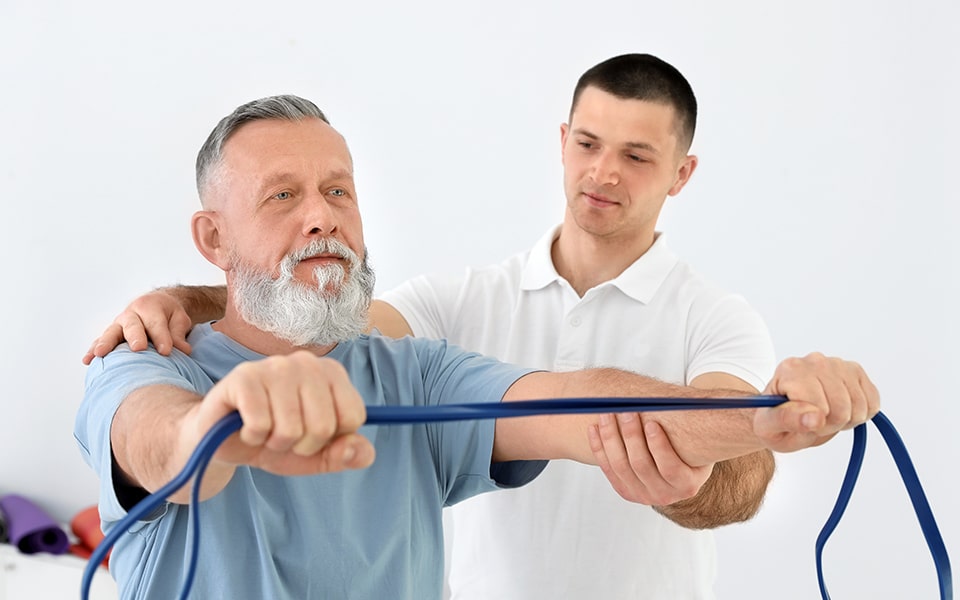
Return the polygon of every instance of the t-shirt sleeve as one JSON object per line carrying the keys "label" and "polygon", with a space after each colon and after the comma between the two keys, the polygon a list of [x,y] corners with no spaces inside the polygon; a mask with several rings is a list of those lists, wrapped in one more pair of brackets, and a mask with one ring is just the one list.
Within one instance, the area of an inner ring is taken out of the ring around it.
{"label": "t-shirt sleeve", "polygon": [[[453,504],[478,493],[502,487],[517,487],[532,481],[545,467],[548,461],[515,461],[491,464],[496,420],[492,419],[436,423],[431,426],[431,437],[439,454],[440,478],[446,488],[446,505]],[[424,384],[429,404],[441,405],[475,403],[499,403],[512,383],[533,370],[502,362],[458,348],[441,341],[417,340],[423,366]]]}
{"label": "t-shirt sleeve", "polygon": [[691,309],[691,329],[687,344],[687,383],[703,374],[714,372],[727,373],[742,379],[761,392],[772,377],[776,364],[774,348],[767,326],[761,316],[740,296],[731,294],[722,297],[706,305],[694,305]]}
{"label": "t-shirt sleeve", "polygon": [[164,358],[152,350],[132,352],[124,343],[102,359],[95,359],[86,372],[84,396],[75,418],[74,435],[83,459],[96,472],[100,482],[100,513],[103,520],[108,523],[122,519],[127,513],[116,493],[110,432],[113,418],[122,401],[135,390],[152,385],[173,385],[193,390],[190,380],[181,373],[180,367],[188,364],[181,353],[174,349],[174,356]]}

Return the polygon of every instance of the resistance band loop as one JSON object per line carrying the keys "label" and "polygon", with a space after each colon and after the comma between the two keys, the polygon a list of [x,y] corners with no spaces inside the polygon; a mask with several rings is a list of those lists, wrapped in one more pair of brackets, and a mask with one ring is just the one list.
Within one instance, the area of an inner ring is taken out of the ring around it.
{"label": "resistance band loop", "polygon": [[[935,519],[904,443],[892,423],[882,412],[878,412],[872,420],[884,439],[899,471],[936,567],[941,600],[953,600],[951,568],[947,552]],[[816,541],[816,562],[819,588],[823,600],[831,600],[825,585],[822,566],[822,553],[826,542],[838,524],[848,504],[858,477],[865,453],[867,432],[865,424],[855,427],[853,446],[849,463],[836,503]]]}
{"label": "resistance band loop", "polygon": [[[394,425],[446,421],[504,418],[551,414],[598,413],[772,407],[787,401],[784,396],[762,395],[742,398],[573,398],[492,403],[460,404],[437,406],[368,406],[366,424],[379,425]],[[181,472],[167,484],[141,501],[107,533],[88,560],[81,584],[81,600],[88,600],[90,587],[95,572],[119,537],[195,477],[190,500],[190,535],[188,565],[181,587],[180,599],[185,600],[189,594],[195,573],[199,543],[199,484],[213,455],[226,438],[241,428],[242,420],[236,411],[222,419],[205,435]],[[904,443],[887,417],[878,412],[873,421],[888,445],[909,495],[936,567],[941,600],[953,600],[951,571],[948,555],[934,517]],[[822,552],[826,542],[838,524],[849,501],[859,474],[866,448],[866,424],[855,427],[852,453],[837,501],[816,542],[816,564],[822,600],[831,600],[822,576]]]}

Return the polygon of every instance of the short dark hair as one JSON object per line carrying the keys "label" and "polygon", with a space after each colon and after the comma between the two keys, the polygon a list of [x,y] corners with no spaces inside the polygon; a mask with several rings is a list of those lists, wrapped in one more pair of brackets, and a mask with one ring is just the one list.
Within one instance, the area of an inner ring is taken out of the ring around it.
{"label": "short dark hair", "polygon": [[196,162],[196,181],[202,202],[206,186],[213,172],[222,160],[223,144],[244,124],[252,121],[273,119],[277,120],[298,121],[311,118],[319,119],[329,124],[329,121],[322,111],[311,101],[294,95],[277,95],[248,102],[236,108],[232,113],[221,120],[207,138],[198,154]]}
{"label": "short dark hair", "polygon": [[574,92],[570,112],[571,119],[583,90],[592,86],[619,98],[642,100],[669,105],[674,108],[677,118],[677,133],[679,141],[688,149],[692,142],[696,126],[697,102],[692,88],[687,80],[675,67],[650,54],[625,54],[605,60],[586,71],[579,79]]}

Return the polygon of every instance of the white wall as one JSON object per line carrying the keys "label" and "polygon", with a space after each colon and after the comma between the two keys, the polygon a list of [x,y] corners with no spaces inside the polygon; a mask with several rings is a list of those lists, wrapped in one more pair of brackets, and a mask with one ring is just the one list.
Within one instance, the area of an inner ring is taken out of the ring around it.
{"label": "white wall", "polygon": [[[175,282],[208,283],[222,280],[192,247],[187,222],[197,203],[191,175],[196,150],[217,120],[243,101],[278,93],[297,93],[316,100],[348,139],[355,157],[366,231],[381,290],[418,273],[492,262],[529,245],[563,214],[558,132],[576,79],[588,66],[620,52],[652,51],[688,75],[702,105],[695,149],[702,161],[692,183],[669,204],[661,223],[675,249],[714,280],[745,295],[767,318],[781,357],[817,350],[858,359],[883,391],[884,408],[906,439],[949,546],[955,550],[960,533],[955,421],[960,414],[955,388],[958,284],[957,193],[948,183],[948,168],[957,169],[959,7],[952,0],[904,2],[639,1],[547,2],[253,3],[249,2],[79,3],[3,0],[0,4],[0,189],[4,190],[0,241],[7,277],[0,313],[5,316],[3,430],[0,436],[0,493],[27,494],[64,521],[96,498],[96,484],[72,441],[72,420],[83,389],[82,355],[91,340],[130,299],[153,286]],[[840,484],[851,436],[842,434],[824,448],[783,457],[764,510],[751,524],[720,530],[720,598],[815,598],[813,544]],[[834,598],[935,597],[933,565],[880,437],[873,433],[859,490],[825,557]]]}

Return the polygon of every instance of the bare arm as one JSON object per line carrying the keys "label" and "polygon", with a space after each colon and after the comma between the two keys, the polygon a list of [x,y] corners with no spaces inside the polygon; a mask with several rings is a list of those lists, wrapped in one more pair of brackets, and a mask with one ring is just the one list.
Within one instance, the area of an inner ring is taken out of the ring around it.
{"label": "bare arm", "polygon": [[[692,529],[708,529],[745,521],[753,517],[759,509],[775,470],[775,460],[772,452],[766,449],[716,463],[708,479],[695,496],[664,506],[653,506],[656,510],[679,525]],[[698,377],[691,382],[692,387],[708,390],[717,388],[743,391],[748,394],[755,394],[759,391],[739,378],[723,373],[708,373]]]}
{"label": "bare arm", "polygon": [[[364,404],[339,363],[302,351],[293,354],[244,363],[235,368],[203,397],[175,386],[159,385],[140,388],[123,400],[111,424],[111,446],[116,464],[126,483],[153,492],[175,477],[202,438],[217,421],[237,409],[243,420],[243,427],[219,447],[204,476],[201,498],[206,499],[220,492],[230,480],[237,465],[247,464],[281,475],[300,475],[366,467],[373,462],[374,450],[370,442],[356,432],[365,419]],[[189,500],[189,488],[183,488],[170,497],[171,501],[184,503]]]}
{"label": "bare arm", "polygon": [[162,288],[158,290],[174,297],[190,317],[192,324],[196,324],[224,318],[227,296],[226,285],[217,286],[175,286]]}
{"label": "bare arm", "polygon": [[[188,354],[192,349],[186,338],[193,325],[223,318],[227,299],[226,286],[171,286],[155,290],[137,298],[127,306],[91,345],[81,361],[88,366],[95,357],[103,357],[125,340],[133,351],[144,351],[150,341],[161,355],[168,355],[174,347]],[[396,338],[414,334],[403,316],[392,306],[382,301],[374,300],[370,308],[370,328],[376,328],[384,335]]]}
{"label": "bare arm", "polygon": [[[127,485],[141,488],[152,493],[173,479],[188,459],[190,440],[183,440],[188,429],[185,425],[189,413],[200,404],[201,397],[179,387],[162,385],[140,388],[129,395],[118,408],[111,426],[111,447],[115,463]],[[204,477],[201,497],[205,499],[219,492],[232,477],[233,467],[212,460]],[[168,499],[175,502],[187,503],[189,489],[183,488]]]}
{"label": "bare arm", "polygon": [[666,506],[653,506],[653,508],[678,525],[691,529],[710,529],[746,521],[754,517],[760,508],[767,488],[773,476],[775,463],[771,452],[764,450],[716,463],[709,478],[695,496]]}
{"label": "bare arm", "polygon": [[[790,401],[772,408],[725,410],[672,411],[639,414],[640,423],[655,422],[663,428],[680,458],[688,465],[695,467],[750,454],[760,450],[793,451],[822,443],[838,432],[866,421],[879,410],[879,394],[860,366],[854,363],[813,353],[803,358],[788,359],[780,364],[765,393],[785,395]],[[707,390],[671,385],[639,375],[614,369],[592,369],[570,373],[532,373],[518,380],[505,394],[504,401],[542,398],[592,396],[658,396],[691,397],[744,396],[744,392],[732,390]],[[587,463],[595,463],[587,431],[599,421],[597,417],[589,415],[568,416],[549,415],[524,419],[500,419],[497,424],[494,452],[494,460],[511,460],[521,458],[568,458]]]}
{"label": "bare arm", "polygon": [[[637,413],[641,428],[649,421],[659,423],[667,433],[676,452],[685,463],[694,467],[710,465],[718,461],[744,455],[762,448],[764,444],[751,432],[752,410],[731,410],[673,411],[659,413]],[[504,401],[512,401],[544,398],[624,396],[629,397],[739,397],[745,393],[727,390],[704,390],[668,384],[655,379],[616,369],[597,368],[567,373],[536,372],[519,379],[505,394]],[[501,419],[497,422],[494,452],[494,460],[567,458],[590,464],[596,462],[587,442],[590,428],[597,424],[602,430],[618,417],[610,415],[543,415],[538,417]]]}
{"label": "bare arm", "polygon": [[[651,421],[651,433],[645,434],[639,426],[633,432],[613,425],[600,440],[599,430],[593,452],[605,453],[600,464],[607,478],[622,497],[631,501],[649,504],[659,501],[672,504],[652,504],[654,508],[681,526],[695,529],[716,527],[749,519],[757,512],[773,472],[774,463],[772,453],[766,450],[710,465],[690,468],[677,457],[667,435],[659,425]],[[370,311],[371,325],[385,335],[398,338],[413,333],[406,319],[391,305],[382,301],[373,301]],[[705,374],[692,382],[693,386],[705,390],[720,388],[756,394],[757,390],[742,380],[726,374]],[[619,453],[614,459],[612,448],[616,448]]]}
{"label": "bare arm", "polygon": [[172,286],[155,290],[137,298],[127,306],[91,345],[81,361],[88,366],[95,357],[103,357],[125,340],[133,351],[141,351],[147,348],[148,342],[152,342],[160,354],[168,356],[174,347],[189,354],[192,349],[185,338],[194,324],[220,319],[224,316],[226,301],[226,286]]}

